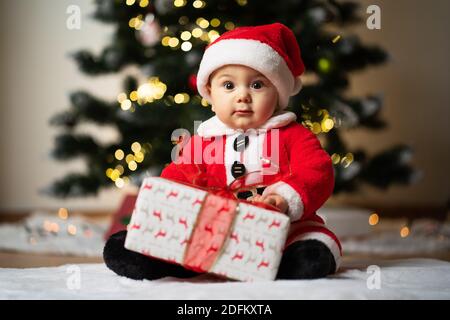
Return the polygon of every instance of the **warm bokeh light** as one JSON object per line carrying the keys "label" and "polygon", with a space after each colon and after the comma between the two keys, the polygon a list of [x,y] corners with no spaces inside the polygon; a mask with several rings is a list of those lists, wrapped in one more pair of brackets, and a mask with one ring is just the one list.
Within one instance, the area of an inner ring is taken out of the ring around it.
{"label": "warm bokeh light", "polygon": [[67,219],[69,214],[68,215],[68,210],[65,208],[60,208],[58,211],[58,215],[60,219],[66,220]]}
{"label": "warm bokeh light", "polygon": [[74,236],[75,234],[76,236],[77,230],[77,229],[75,225],[72,224],[68,225],[67,230],[67,231],[69,234]]}
{"label": "warm bokeh light", "polygon": [[374,213],[375,214],[371,214],[369,218],[369,223],[372,227],[373,226],[377,225],[379,221],[379,217],[378,214]]}
{"label": "warm bokeh light", "polygon": [[400,236],[403,238],[405,238],[409,236],[410,232],[409,228],[406,226],[405,226],[401,228],[400,232]]}
{"label": "warm bokeh light", "polygon": [[141,147],[142,148],[140,143],[138,142],[134,142],[131,146],[131,150],[135,153],[137,153],[141,151]]}
{"label": "warm bokeh light", "polygon": [[131,171],[135,171],[137,168],[137,163],[134,161],[132,161],[128,163],[128,166]]}
{"label": "warm bokeh light", "polygon": [[186,52],[191,50],[192,48],[193,47],[191,42],[185,41],[187,42],[183,42],[181,46],[181,49]]}
{"label": "warm bokeh light", "polygon": [[346,168],[354,161],[354,157],[352,153],[348,153],[342,158],[341,162],[344,166],[344,168]]}
{"label": "warm bokeh light", "polygon": [[115,152],[115,158],[118,160],[122,160],[124,158],[124,154],[123,150],[119,149],[118,148]]}
{"label": "warm bokeh light", "polygon": [[340,155],[339,155],[335,153],[331,156],[331,159],[334,165],[335,164],[339,164],[340,162]]}
{"label": "warm bokeh light", "polygon": [[173,4],[174,4],[175,7],[182,7],[186,5],[187,3],[187,1],[185,0],[174,0]]}

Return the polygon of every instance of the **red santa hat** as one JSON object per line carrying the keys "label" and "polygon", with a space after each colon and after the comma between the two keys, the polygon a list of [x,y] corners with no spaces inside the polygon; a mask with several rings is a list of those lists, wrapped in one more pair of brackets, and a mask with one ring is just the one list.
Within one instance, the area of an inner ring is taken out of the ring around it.
{"label": "red santa hat", "polygon": [[302,86],[300,77],[304,70],[304,65],[301,56],[300,49],[293,32],[287,27],[279,22],[267,25],[244,27],[240,27],[225,33],[207,46],[202,59],[197,76],[197,88],[201,96],[210,102],[211,100],[206,87],[209,81],[210,75],[217,69],[225,65],[234,64],[247,66],[258,71],[268,78],[277,89],[279,96],[279,106],[282,110],[287,107],[289,101],[289,97],[295,95],[300,91]]}

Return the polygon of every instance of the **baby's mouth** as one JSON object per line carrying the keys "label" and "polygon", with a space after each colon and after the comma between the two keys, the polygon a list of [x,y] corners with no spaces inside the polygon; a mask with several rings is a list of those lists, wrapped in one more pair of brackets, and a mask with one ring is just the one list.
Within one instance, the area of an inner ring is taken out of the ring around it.
{"label": "baby's mouth", "polygon": [[237,110],[232,114],[241,115],[250,115],[254,112],[250,110]]}

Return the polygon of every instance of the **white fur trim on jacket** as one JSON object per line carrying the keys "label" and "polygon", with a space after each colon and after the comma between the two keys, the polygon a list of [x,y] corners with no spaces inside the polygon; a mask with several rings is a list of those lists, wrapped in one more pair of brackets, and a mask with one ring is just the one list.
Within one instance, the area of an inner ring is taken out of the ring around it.
{"label": "white fur trim on jacket", "polygon": [[[221,121],[217,116],[214,116],[209,119],[205,121],[200,124],[197,130],[198,135],[204,138],[208,138],[216,136],[228,135],[232,135],[240,131],[235,129],[230,128]],[[254,129],[257,130],[266,131],[270,129],[282,127],[287,125],[292,122],[296,120],[296,116],[293,112],[281,111],[282,112],[275,113],[265,124],[260,127]]]}
{"label": "white fur trim on jacket", "polygon": [[206,49],[201,62],[197,76],[197,88],[200,95],[210,102],[211,98],[206,87],[209,81],[209,77],[214,71],[223,66],[232,64],[243,65],[254,69],[258,71],[268,78],[277,89],[279,97],[279,104],[282,109],[288,106],[290,96],[297,94],[301,88],[301,81],[300,77],[295,77],[290,70],[285,61],[271,46],[256,40],[246,39],[227,39],[219,41]]}
{"label": "white fur trim on jacket", "polygon": [[284,182],[280,181],[266,187],[262,195],[276,194],[284,198],[288,204],[288,209],[287,213],[290,218],[292,222],[299,220],[303,214],[304,208],[302,200],[300,195],[288,184]]}

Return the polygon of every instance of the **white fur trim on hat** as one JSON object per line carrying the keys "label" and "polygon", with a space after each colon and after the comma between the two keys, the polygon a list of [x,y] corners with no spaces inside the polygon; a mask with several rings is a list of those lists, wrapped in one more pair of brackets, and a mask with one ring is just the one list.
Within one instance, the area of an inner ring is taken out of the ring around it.
{"label": "white fur trim on hat", "polygon": [[277,89],[279,96],[279,104],[280,108],[285,108],[288,106],[289,98],[299,92],[302,87],[300,77],[294,77],[284,59],[270,46],[257,40],[243,39],[224,39],[207,48],[202,59],[197,76],[197,86],[199,94],[208,101],[211,102],[211,98],[206,87],[209,81],[209,77],[214,71],[223,66],[232,64],[243,65],[249,67],[258,71],[268,78]]}

